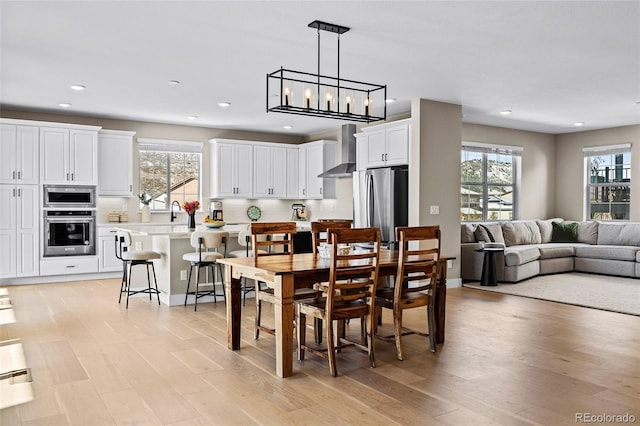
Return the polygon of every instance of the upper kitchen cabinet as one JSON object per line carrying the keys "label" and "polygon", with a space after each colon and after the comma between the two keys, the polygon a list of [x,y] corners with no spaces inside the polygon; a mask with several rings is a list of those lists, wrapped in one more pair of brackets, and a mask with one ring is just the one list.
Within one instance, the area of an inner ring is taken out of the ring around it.
{"label": "upper kitchen cabinet", "polygon": [[253,194],[253,144],[250,142],[219,139],[214,139],[209,141],[211,145],[210,148],[210,158],[211,198],[252,198]]}
{"label": "upper kitchen cabinet", "polygon": [[28,126],[13,124],[11,120],[4,120],[0,126],[1,130],[0,151],[0,183],[7,184],[39,184],[39,128],[35,126]]}
{"label": "upper kitchen cabinet", "polygon": [[98,180],[97,163],[97,145],[99,127],[89,126],[75,126],[71,128],[59,126],[61,127],[40,127],[41,182],[45,184],[63,184],[96,185]]}
{"label": "upper kitchen cabinet", "polygon": [[300,176],[300,149],[296,146],[294,147],[286,147],[286,154],[287,161],[286,170],[286,197],[295,199],[299,198],[300,192],[300,183],[301,179]]}
{"label": "upper kitchen cabinet", "polygon": [[334,167],[336,162],[336,150],[337,142],[328,140],[320,140],[299,145],[299,172],[300,179],[299,198],[304,199],[312,199],[335,198],[335,179],[329,178],[320,178],[317,176],[330,168]]}
{"label": "upper kitchen cabinet", "polygon": [[98,196],[131,196],[133,192],[132,172],[133,138],[136,132],[108,130],[101,130],[98,134]]}
{"label": "upper kitchen cabinet", "polygon": [[369,168],[402,165],[408,165],[408,153],[410,130],[410,120],[406,119],[384,124],[371,126],[363,129],[362,132],[356,135],[357,141],[357,170],[363,170]]}
{"label": "upper kitchen cabinet", "polygon": [[253,148],[254,161],[253,164],[253,190],[254,198],[286,198],[287,194],[287,148],[282,144],[262,144],[256,143]]}

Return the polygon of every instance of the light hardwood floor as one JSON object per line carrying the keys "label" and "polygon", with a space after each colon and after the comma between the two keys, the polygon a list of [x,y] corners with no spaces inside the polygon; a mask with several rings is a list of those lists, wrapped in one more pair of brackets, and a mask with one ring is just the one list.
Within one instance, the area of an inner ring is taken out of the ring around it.
{"label": "light hardwood floor", "polygon": [[[274,342],[272,336],[261,336],[259,341],[252,340],[253,304],[248,301],[243,319],[242,349],[234,352],[227,350],[224,303],[198,305],[200,309],[160,306],[144,297],[132,299],[128,310],[117,303],[119,280],[102,280],[66,283],[8,287],[18,322],[0,328],[0,339],[20,338],[33,374],[34,402],[1,410],[1,425],[52,425],[169,424],[173,425],[248,424],[357,424],[548,425],[575,424],[576,413],[631,414],[640,424],[640,317],[631,316],[463,288],[449,289],[447,303],[446,342],[432,355],[425,337],[405,336],[406,361],[397,361],[393,344],[376,340],[377,368],[369,369],[366,355],[356,350],[344,350],[338,357],[338,378],[330,377],[326,362],[309,354],[303,363],[294,360],[294,377],[279,380],[274,374]],[[424,311],[405,313],[404,324],[415,328],[425,321]],[[390,330],[388,312],[384,325]]]}

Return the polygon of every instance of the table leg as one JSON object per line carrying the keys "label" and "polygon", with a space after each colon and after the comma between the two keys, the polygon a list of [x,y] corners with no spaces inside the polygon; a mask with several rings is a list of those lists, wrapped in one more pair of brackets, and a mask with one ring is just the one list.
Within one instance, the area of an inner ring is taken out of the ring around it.
{"label": "table leg", "polygon": [[495,260],[495,252],[491,251],[485,251],[484,255],[484,259],[481,280],[481,286],[497,286],[497,276]]}
{"label": "table leg", "polygon": [[232,267],[229,265],[225,265],[225,281],[227,300],[226,309],[228,340],[228,348],[232,350],[240,349],[241,327],[241,311],[242,307],[241,300],[241,279],[233,278],[232,275]]}
{"label": "table leg", "polygon": [[289,274],[276,276],[274,286],[275,303],[274,307],[275,321],[276,355],[276,374],[280,377],[287,377],[292,375],[293,369],[293,328],[294,308],[293,301],[294,289],[293,276]]}
{"label": "table leg", "polygon": [[435,342],[439,344],[443,343],[445,339],[445,318],[446,298],[447,286],[446,288],[447,266],[447,261],[440,261],[437,266],[439,270],[438,275],[439,278],[437,283],[435,307],[435,320],[436,324]]}

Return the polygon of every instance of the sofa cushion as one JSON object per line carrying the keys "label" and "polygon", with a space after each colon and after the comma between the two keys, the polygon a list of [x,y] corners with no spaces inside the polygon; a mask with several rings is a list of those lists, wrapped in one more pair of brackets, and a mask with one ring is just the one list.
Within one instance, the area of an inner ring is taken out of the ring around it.
{"label": "sofa cushion", "polygon": [[555,243],[559,243],[578,242],[577,235],[578,224],[575,222],[552,222],[552,235],[551,242]]}
{"label": "sofa cushion", "polygon": [[564,243],[549,243],[537,245],[540,253],[540,259],[545,259],[567,257],[573,257],[575,254],[575,245]]}
{"label": "sofa cushion", "polygon": [[540,230],[537,223],[532,220],[528,221],[510,221],[502,223],[502,230],[504,237],[505,246],[510,246],[532,244],[537,244],[541,243],[541,237]]}
{"label": "sofa cushion", "polygon": [[578,242],[583,243],[595,245],[598,239],[598,230],[599,226],[598,222],[594,221],[583,221],[578,223],[577,235]]}
{"label": "sofa cushion", "polygon": [[520,245],[516,246],[505,247],[505,253],[504,251],[505,263],[506,266],[515,266],[525,264],[532,261],[536,260],[540,257],[540,253],[539,249],[535,246],[527,245]]}
{"label": "sofa cushion", "polygon": [[474,236],[474,228],[472,224],[468,223],[461,223],[461,243],[471,243],[476,242],[476,240]]}
{"label": "sofa cushion", "polygon": [[477,242],[495,242],[495,237],[494,237],[492,232],[486,226],[482,224],[479,224],[476,228],[473,234]]}
{"label": "sofa cushion", "polygon": [[629,261],[635,262],[636,260],[638,251],[640,251],[640,247],[626,246],[602,245],[595,245],[593,246],[590,245],[586,246],[576,246],[576,257],[616,260]]}
{"label": "sofa cushion", "polygon": [[640,246],[640,223],[607,223],[599,222],[598,227],[598,232],[597,245],[611,245],[634,246]]}
{"label": "sofa cushion", "polygon": [[552,222],[563,222],[563,218],[553,218],[555,219],[539,220],[535,220],[539,228],[541,236],[541,243],[547,243],[551,242],[552,232]]}
{"label": "sofa cushion", "polygon": [[502,230],[502,225],[498,222],[486,222],[479,224],[484,226],[488,232],[490,232],[493,237],[495,242],[504,244],[505,242]]}

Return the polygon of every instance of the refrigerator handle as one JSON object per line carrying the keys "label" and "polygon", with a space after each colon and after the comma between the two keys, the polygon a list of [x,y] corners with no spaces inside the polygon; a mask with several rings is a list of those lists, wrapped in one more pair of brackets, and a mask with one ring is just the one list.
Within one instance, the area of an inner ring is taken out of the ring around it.
{"label": "refrigerator handle", "polygon": [[367,223],[366,224],[367,227],[371,227],[373,223],[373,208],[372,208],[374,200],[373,199],[374,196],[373,191],[373,177],[367,173],[366,178],[366,211],[365,211]]}

